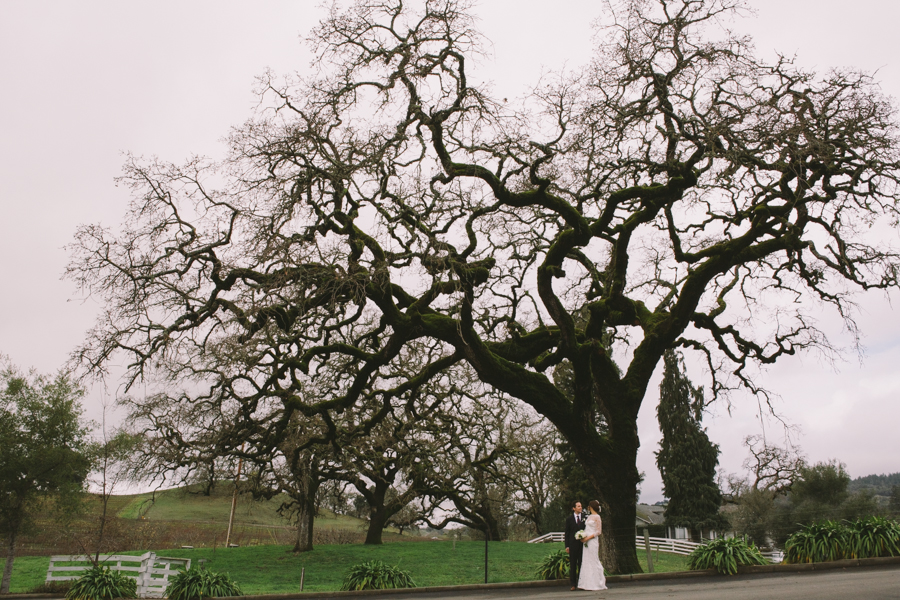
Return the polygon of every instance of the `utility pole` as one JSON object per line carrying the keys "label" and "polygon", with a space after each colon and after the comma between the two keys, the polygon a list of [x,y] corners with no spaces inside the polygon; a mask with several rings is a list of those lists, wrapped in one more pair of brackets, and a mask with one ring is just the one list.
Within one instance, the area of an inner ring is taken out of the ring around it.
{"label": "utility pole", "polygon": [[490,539],[490,530],[486,523],[485,536],[485,564],[484,568],[485,578],[485,584],[489,583],[488,582],[488,543]]}
{"label": "utility pole", "polygon": [[[230,540],[233,529],[233,525],[236,509],[236,505],[238,493],[238,484],[242,468],[242,457],[239,457],[237,472],[234,482],[234,489],[227,532],[226,536],[225,545],[226,548],[230,547]],[[242,453],[245,447],[242,445]]]}

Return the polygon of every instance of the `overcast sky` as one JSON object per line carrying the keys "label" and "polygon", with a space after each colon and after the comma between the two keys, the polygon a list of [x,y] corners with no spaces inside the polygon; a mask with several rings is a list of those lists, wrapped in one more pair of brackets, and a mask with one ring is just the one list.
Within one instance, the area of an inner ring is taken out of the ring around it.
{"label": "overcast sky", "polygon": [[[318,0],[236,2],[220,1],[91,2],[4,0],[0,3],[0,300],[0,351],[20,366],[50,373],[61,367],[96,317],[96,303],[78,298],[73,285],[60,279],[68,258],[64,248],[79,223],[97,222],[116,227],[127,209],[128,192],[114,185],[126,152],[178,162],[194,154],[222,157],[221,137],[251,114],[253,79],[267,68],[282,74],[306,68],[311,57],[299,41],[322,15]],[[900,471],[900,326],[887,297],[872,294],[862,300],[859,318],[867,353],[862,365],[853,351],[836,370],[813,354],[788,358],[764,374],[762,383],[782,396],[775,408],[800,432],[796,439],[811,461],[842,460],[852,476]],[[895,29],[900,19],[900,3],[890,0],[758,0],[756,17],[735,23],[735,27],[754,36],[759,54],[770,56],[778,49],[808,68],[856,67],[875,72],[887,94],[900,97],[900,47]],[[600,1],[483,0],[476,11],[493,55],[477,64],[473,79],[493,81],[498,97],[521,96],[544,70],[577,67],[590,57],[593,21]],[[782,433],[775,421],[762,419],[755,398],[736,394],[729,413],[723,403],[706,420],[711,438],[722,447],[721,466],[728,472],[738,472],[746,455],[740,440],[763,429],[778,443]],[[642,446],[639,466],[646,474],[641,501],[662,499],[660,479],[652,458],[660,437],[655,418],[655,383],[639,416]],[[849,343],[832,314],[818,317],[840,346]],[[87,401],[90,416],[97,418],[103,393],[95,388]]]}

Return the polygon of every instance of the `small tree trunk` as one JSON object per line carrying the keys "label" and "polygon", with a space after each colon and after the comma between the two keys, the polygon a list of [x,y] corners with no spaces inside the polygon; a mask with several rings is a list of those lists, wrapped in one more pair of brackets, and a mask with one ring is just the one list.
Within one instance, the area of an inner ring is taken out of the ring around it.
{"label": "small tree trunk", "polygon": [[318,488],[318,484],[309,472],[306,477],[305,490],[305,496],[296,498],[298,504],[297,519],[297,539],[293,551],[295,553],[313,551],[313,545],[314,517],[316,512],[315,499]]}
{"label": "small tree trunk", "polygon": [[10,587],[10,581],[14,562],[17,536],[17,528],[14,528],[10,533],[8,537],[8,548],[7,555],[2,577],[2,583],[0,583],[0,594],[8,594]]}
{"label": "small tree trunk", "polygon": [[383,531],[389,518],[388,513],[384,506],[373,508],[370,513],[370,517],[365,544],[378,545],[382,544]]}
{"label": "small tree trunk", "polygon": [[298,502],[297,521],[297,539],[293,551],[295,553],[313,551],[313,539],[315,508],[315,498],[318,487],[313,482],[311,477],[307,481],[305,497],[297,498]]}
{"label": "small tree trunk", "polygon": [[297,536],[295,545],[292,552],[296,553],[307,552],[313,550],[313,512],[310,508],[309,503],[303,502],[298,510],[297,517]]}

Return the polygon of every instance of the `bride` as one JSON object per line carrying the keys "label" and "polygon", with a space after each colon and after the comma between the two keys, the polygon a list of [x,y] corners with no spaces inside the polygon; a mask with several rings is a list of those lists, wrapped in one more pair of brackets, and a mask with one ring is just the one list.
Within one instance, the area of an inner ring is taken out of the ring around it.
{"label": "bride", "polygon": [[589,504],[590,515],[586,520],[585,535],[581,541],[586,545],[583,556],[577,587],[583,590],[607,590],[603,567],[599,558],[599,542],[598,537],[602,531],[602,522],[599,515],[600,507],[598,500],[592,500]]}

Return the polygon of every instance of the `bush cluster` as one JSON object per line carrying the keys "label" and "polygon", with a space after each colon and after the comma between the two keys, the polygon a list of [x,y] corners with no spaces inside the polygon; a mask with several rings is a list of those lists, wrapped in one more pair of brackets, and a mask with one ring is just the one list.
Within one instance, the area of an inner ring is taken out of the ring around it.
{"label": "bush cluster", "polygon": [[135,579],[102,565],[96,565],[88,570],[74,583],[66,594],[66,600],[111,600],[137,597],[137,584]]}
{"label": "bush cluster", "polygon": [[806,525],[789,537],[785,544],[785,563],[801,563],[824,562],[850,558],[866,558],[886,556],[900,556],[900,524],[887,518],[879,517],[870,517],[850,522],[822,521]]}
{"label": "bush cluster", "polygon": [[219,573],[196,567],[192,567],[188,570],[177,573],[170,580],[166,590],[166,595],[169,600],[201,600],[201,598],[237,596],[243,595],[240,588],[227,574]]}
{"label": "bush cluster", "polygon": [[769,564],[756,546],[741,538],[718,538],[695,549],[689,556],[689,570],[700,570],[714,568],[721,574],[732,575],[736,574],[739,566],[762,565]]}
{"label": "bush cluster", "polygon": [[559,550],[559,551],[549,554],[540,565],[535,573],[538,580],[560,580],[569,578],[569,557],[565,550]]}
{"label": "bush cluster", "polygon": [[380,560],[371,560],[351,567],[341,587],[341,591],[352,591],[386,589],[411,588],[417,587],[409,573],[400,569],[396,566],[387,565]]}

